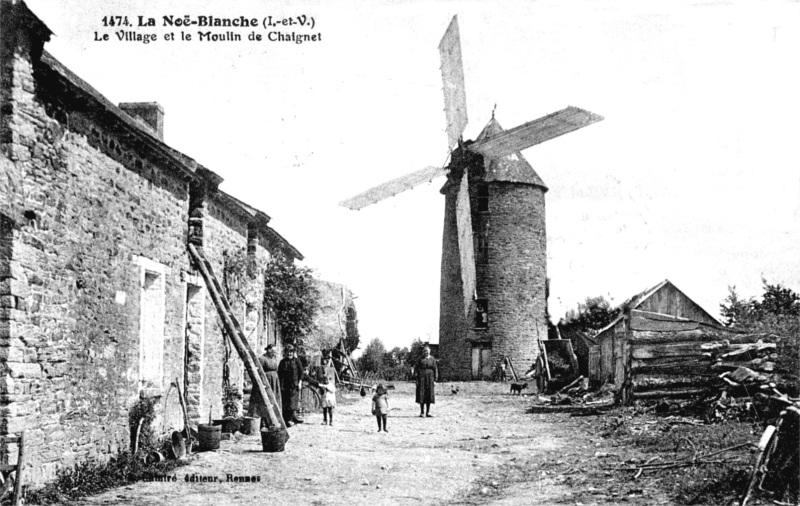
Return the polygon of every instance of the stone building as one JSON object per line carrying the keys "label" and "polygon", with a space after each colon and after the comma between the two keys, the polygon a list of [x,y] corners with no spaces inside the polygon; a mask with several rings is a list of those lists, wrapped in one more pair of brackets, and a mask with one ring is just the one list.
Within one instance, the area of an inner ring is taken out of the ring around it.
{"label": "stone building", "polygon": [[[546,186],[519,151],[497,159],[486,158],[460,149],[453,156],[447,181],[441,191],[445,196],[445,215],[441,277],[440,305],[440,372],[443,378],[454,380],[489,379],[496,364],[505,356],[509,357],[517,371],[525,371],[538,355],[537,339],[547,339],[546,302],[546,261],[545,198]],[[472,310],[465,318],[458,236],[456,204],[460,181],[465,167],[469,169],[469,194],[475,256],[476,286]],[[494,117],[482,131],[476,143],[504,131]]]}
{"label": "stone building", "polygon": [[343,337],[349,350],[353,349],[352,345],[353,335],[358,336],[355,302],[353,294],[349,288],[339,283],[317,279],[314,284],[318,294],[319,307],[314,319],[314,329],[304,339],[304,346],[309,354],[318,354],[322,350],[336,348]]}
{"label": "stone building", "polygon": [[[53,479],[58,469],[88,458],[102,458],[130,445],[129,412],[142,399],[154,400],[157,417],[152,430],[157,434],[184,427],[175,383],[186,393],[191,423],[221,417],[225,345],[215,308],[187,253],[190,224],[202,231],[204,250],[219,277],[222,273],[226,255],[246,248],[249,254],[266,256],[279,252],[293,259],[303,259],[300,253],[269,225],[269,216],[218,190],[221,177],[163,142],[164,110],[156,103],[129,103],[116,106],[44,50],[52,32],[20,0],[0,0],[0,200],[0,435],[27,430],[26,479],[36,484]],[[280,340],[256,293],[233,305],[254,348]],[[230,370],[231,391],[241,397],[242,371],[234,352]],[[17,453],[8,448],[4,460]]]}

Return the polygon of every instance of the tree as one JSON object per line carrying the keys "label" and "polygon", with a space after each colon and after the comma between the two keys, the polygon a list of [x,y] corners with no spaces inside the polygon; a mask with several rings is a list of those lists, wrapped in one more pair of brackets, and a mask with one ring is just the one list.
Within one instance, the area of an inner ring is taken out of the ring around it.
{"label": "tree", "polygon": [[309,268],[297,265],[291,260],[280,254],[276,254],[270,258],[264,269],[264,305],[266,310],[272,310],[285,342],[293,343],[313,329],[314,316],[319,304],[317,291],[313,283],[313,271]]}
{"label": "tree", "polygon": [[386,352],[383,359],[383,364],[390,367],[394,367],[402,365],[405,363],[408,355],[408,348],[403,348],[395,347],[391,350]]}
{"label": "tree", "polygon": [[723,318],[725,325],[732,326],[738,323],[742,324],[753,320],[753,299],[742,299],[738,294],[735,286],[728,286],[728,295],[720,305],[720,313]]}
{"label": "tree", "polygon": [[423,350],[426,345],[421,339],[417,338],[412,342],[411,347],[408,353],[407,358],[407,362],[410,366],[415,367],[419,361],[423,358]]}
{"label": "tree", "polygon": [[763,278],[764,292],[761,303],[757,303],[756,309],[762,316],[769,315],[795,317],[800,316],[800,295],[788,288],[784,287],[781,284],[771,285]]}
{"label": "tree", "polygon": [[587,297],[584,303],[579,303],[577,309],[570,310],[566,313],[564,322],[562,324],[563,327],[570,330],[579,330],[593,336],[610,323],[618,316],[620,309],[611,307],[611,303],[602,296],[594,297]]}
{"label": "tree", "polygon": [[384,345],[380,339],[376,337],[370,341],[358,361],[358,369],[365,372],[373,372],[380,373],[384,367],[384,357],[386,354],[386,350]]}
{"label": "tree", "polygon": [[764,292],[760,300],[740,298],[733,286],[729,287],[729,294],[720,305],[721,313],[727,325],[745,331],[770,333],[777,345],[777,355],[775,371],[781,374],[785,384],[794,384],[794,391],[789,393],[793,395],[800,391],[800,379],[797,366],[800,361],[800,296],[794,291],[779,284],[772,285],[762,278]]}
{"label": "tree", "polygon": [[753,326],[763,322],[771,316],[779,319],[788,318],[797,318],[800,314],[800,295],[780,284],[772,285],[762,278],[764,292],[760,301],[753,298],[745,299],[740,298],[734,285],[728,287],[729,294],[720,305],[720,310],[727,326]]}

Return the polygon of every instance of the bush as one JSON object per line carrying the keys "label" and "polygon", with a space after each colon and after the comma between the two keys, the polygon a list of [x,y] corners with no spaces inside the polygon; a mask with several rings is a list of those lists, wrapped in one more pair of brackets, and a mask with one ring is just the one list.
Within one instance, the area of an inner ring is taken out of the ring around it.
{"label": "bush", "polygon": [[403,365],[388,366],[383,369],[381,374],[381,378],[387,381],[406,381],[411,379],[411,371],[410,367],[406,364],[401,364]]}

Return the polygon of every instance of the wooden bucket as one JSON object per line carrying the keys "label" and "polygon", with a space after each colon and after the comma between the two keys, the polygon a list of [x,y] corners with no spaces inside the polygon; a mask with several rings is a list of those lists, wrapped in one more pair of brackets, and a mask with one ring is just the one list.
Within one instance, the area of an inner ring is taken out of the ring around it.
{"label": "wooden bucket", "polygon": [[242,423],[242,419],[236,418],[223,418],[225,419],[214,420],[212,425],[221,427],[222,432],[227,433],[232,433],[240,431]]}
{"label": "wooden bucket", "polygon": [[220,445],[221,430],[221,426],[216,426],[204,424],[200,424],[198,427],[198,432],[199,446],[201,451],[206,451],[219,449]]}
{"label": "wooden bucket", "polygon": [[241,428],[241,432],[246,435],[254,435],[258,433],[260,429],[261,419],[260,417],[245,417]]}
{"label": "wooden bucket", "polygon": [[266,429],[261,429],[262,448],[264,452],[280,452],[284,451],[285,443],[289,439],[288,430],[279,428],[272,430]]}

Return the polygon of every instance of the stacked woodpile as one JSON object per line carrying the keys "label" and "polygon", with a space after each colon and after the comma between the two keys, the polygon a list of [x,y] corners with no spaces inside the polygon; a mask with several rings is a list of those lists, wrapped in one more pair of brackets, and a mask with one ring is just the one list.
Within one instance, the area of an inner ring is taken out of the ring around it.
{"label": "stacked woodpile", "polygon": [[[643,399],[689,397],[700,395],[710,389],[718,389],[721,385],[721,376],[742,369],[737,374],[761,383],[778,380],[775,375],[776,343],[764,341],[765,335],[736,335],[726,339],[711,341],[672,340],[663,344],[637,340],[631,344],[631,392],[633,399]],[[707,332],[696,337],[714,337],[714,333]]]}
{"label": "stacked woodpile", "polygon": [[776,336],[738,332],[723,326],[655,312],[632,309],[628,309],[612,324],[597,336],[601,355],[600,365],[590,372],[590,378],[600,383],[614,383],[624,404],[638,400],[673,398],[691,398],[720,387],[720,374],[745,367],[755,372],[769,375],[775,372]]}

